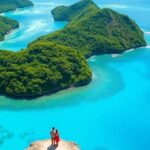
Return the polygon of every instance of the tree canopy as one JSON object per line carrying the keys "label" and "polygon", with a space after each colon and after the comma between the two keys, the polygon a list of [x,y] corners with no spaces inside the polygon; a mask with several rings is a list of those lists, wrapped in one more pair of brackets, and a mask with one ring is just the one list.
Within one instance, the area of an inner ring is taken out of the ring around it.
{"label": "tree canopy", "polygon": [[80,86],[88,83],[91,79],[91,72],[88,66],[84,57],[80,53],[73,49],[69,47],[62,46],[55,43],[49,42],[37,42],[27,49],[19,52],[0,51],[0,90],[1,92],[11,96],[28,97],[37,96],[45,94],[50,92],[54,92],[71,86]]}
{"label": "tree canopy", "polygon": [[22,8],[30,6],[33,6],[33,3],[31,1],[27,0],[0,0],[0,13],[10,11],[12,11],[18,8]]}
{"label": "tree canopy", "polygon": [[79,51],[87,57],[97,54],[120,53],[130,49],[145,46],[146,44],[143,33],[136,23],[126,15],[124,15],[110,9],[100,9],[95,3],[90,0],[83,0],[79,2],[70,6],[60,6],[55,8],[52,12],[56,20],[63,20],[69,21],[68,25],[64,29],[57,31],[53,33],[40,38],[37,40],[44,41],[54,41],[58,44],[69,46]]}
{"label": "tree canopy", "polygon": [[9,33],[10,31],[19,27],[19,25],[17,21],[10,19],[6,17],[0,16],[0,41],[3,40],[4,40],[5,35]]}
{"label": "tree canopy", "polygon": [[91,81],[92,74],[88,65],[85,58],[93,55],[97,54],[120,53],[131,48],[135,48],[147,45],[146,44],[143,33],[140,29],[136,23],[127,16],[119,13],[110,9],[100,9],[95,3],[90,0],[82,0],[77,3],[70,6],[63,6],[55,8],[52,12],[56,20],[64,20],[68,21],[68,25],[64,28],[60,30],[41,37],[29,44],[27,48],[18,52],[4,51],[0,51],[0,92],[4,94],[17,97],[26,97],[39,96],[51,92],[55,92],[68,87],[85,85]]}

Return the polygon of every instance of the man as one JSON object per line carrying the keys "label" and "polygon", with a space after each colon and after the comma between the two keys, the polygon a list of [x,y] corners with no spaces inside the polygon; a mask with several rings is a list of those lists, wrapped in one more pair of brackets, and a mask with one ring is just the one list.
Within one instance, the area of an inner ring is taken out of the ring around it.
{"label": "man", "polygon": [[50,132],[51,137],[52,145],[55,145],[55,129],[54,126]]}

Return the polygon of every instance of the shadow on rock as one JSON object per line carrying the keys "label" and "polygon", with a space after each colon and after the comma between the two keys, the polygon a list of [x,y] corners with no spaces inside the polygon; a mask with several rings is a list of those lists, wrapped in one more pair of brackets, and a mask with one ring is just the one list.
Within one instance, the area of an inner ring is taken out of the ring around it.
{"label": "shadow on rock", "polygon": [[55,149],[59,146],[55,145],[51,145],[46,149],[49,150],[57,150]]}

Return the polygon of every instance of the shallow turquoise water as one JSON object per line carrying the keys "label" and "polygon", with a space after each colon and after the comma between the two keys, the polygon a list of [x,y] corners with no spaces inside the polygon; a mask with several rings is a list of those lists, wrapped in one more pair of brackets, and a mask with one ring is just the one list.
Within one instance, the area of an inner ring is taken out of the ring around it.
{"label": "shallow turquoise water", "polygon": [[[44,96],[39,98],[34,101],[29,101],[25,100],[21,101],[7,98],[4,96],[0,96],[0,150],[7,150],[11,149],[18,150],[25,149],[32,141],[49,138],[49,130],[53,125],[60,129],[61,138],[68,140],[76,141],[80,145],[82,150],[150,150],[150,117],[150,103],[149,99],[150,95],[150,72],[149,68],[150,64],[150,46],[147,47],[125,53],[121,56],[113,57],[111,55],[95,56],[88,60],[93,72],[93,81],[87,86],[79,88],[65,90],[51,96]],[[1,43],[0,47],[13,50],[17,50],[26,47],[27,43],[35,39],[39,36],[63,27],[66,23],[53,22],[52,18],[48,13],[50,9],[59,4],[65,4],[65,0],[57,0],[57,4],[54,0],[49,1],[45,0],[39,3],[39,0],[33,0],[37,5],[33,8],[22,9],[15,12],[7,13],[4,15],[17,19],[21,24],[20,29],[19,29],[8,36],[6,41]],[[149,46],[150,42],[150,20],[148,19],[150,16],[150,7],[147,6],[150,2],[146,1],[125,0],[117,2],[112,0],[103,1],[96,1],[102,7],[110,7],[116,10],[129,15],[137,22],[145,33],[145,36]],[[27,31],[31,31],[26,35]],[[70,3],[75,1],[73,0]]]}
{"label": "shallow turquoise water", "polygon": [[19,21],[20,25],[20,28],[11,33],[10,35],[6,36],[6,40],[2,42],[0,42],[0,48],[3,49],[10,49],[16,51],[17,51],[23,48],[26,48],[27,44],[31,42],[41,35],[44,35],[59,29],[63,27],[66,23],[64,22],[54,22],[53,19],[52,14],[51,16],[50,10],[57,5],[52,2],[48,1],[42,2],[42,3],[38,0],[39,1],[34,0],[35,4],[35,6],[33,7],[21,9],[17,9],[17,11],[5,13],[3,15],[16,20]]}

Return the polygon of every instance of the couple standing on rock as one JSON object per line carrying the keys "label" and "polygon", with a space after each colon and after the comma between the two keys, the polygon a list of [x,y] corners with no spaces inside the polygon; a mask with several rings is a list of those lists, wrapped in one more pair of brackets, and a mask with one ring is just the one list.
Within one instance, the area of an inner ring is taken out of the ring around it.
{"label": "couple standing on rock", "polygon": [[56,145],[57,146],[60,140],[59,134],[58,130],[53,127],[51,131],[50,132],[51,137],[52,145]]}

